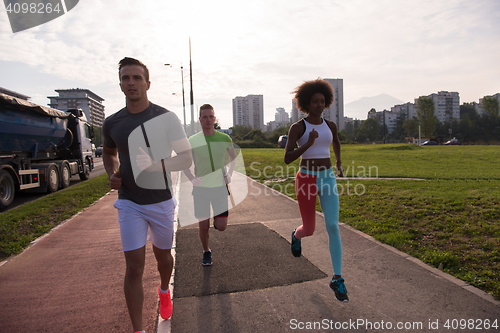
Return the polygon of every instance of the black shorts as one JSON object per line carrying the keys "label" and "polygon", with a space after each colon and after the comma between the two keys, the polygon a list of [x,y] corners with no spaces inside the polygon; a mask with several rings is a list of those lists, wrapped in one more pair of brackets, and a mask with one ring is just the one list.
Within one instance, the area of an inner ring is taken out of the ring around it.
{"label": "black shorts", "polygon": [[[213,216],[216,217],[228,217],[228,201],[229,191],[226,185],[220,187],[209,188],[207,187],[194,187],[192,192],[194,201],[194,207],[195,217],[200,218],[205,218]],[[210,207],[212,207],[213,214],[212,215]]]}

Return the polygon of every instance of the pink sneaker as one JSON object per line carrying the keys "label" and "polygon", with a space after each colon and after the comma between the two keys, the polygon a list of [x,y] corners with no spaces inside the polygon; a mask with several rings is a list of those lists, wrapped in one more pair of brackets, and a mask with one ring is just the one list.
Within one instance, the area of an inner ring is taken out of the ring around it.
{"label": "pink sneaker", "polygon": [[170,293],[170,289],[166,294],[162,294],[159,286],[158,293],[159,291],[160,305],[160,316],[165,320],[170,319],[171,316],[173,311],[173,306],[171,300]]}

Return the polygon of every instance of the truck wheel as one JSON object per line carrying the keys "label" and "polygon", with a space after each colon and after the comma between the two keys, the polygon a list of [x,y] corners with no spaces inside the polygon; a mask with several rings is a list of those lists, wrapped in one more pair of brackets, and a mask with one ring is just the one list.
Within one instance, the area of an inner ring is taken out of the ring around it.
{"label": "truck wheel", "polygon": [[52,193],[57,191],[59,187],[59,176],[58,169],[56,165],[53,164],[49,166],[47,176],[47,191],[48,193]]}
{"label": "truck wheel", "polygon": [[61,174],[61,185],[60,183],[61,188],[66,188],[69,186],[70,182],[71,174],[69,166],[66,162],[62,165]]}
{"label": "truck wheel", "polygon": [[87,180],[89,179],[90,171],[90,163],[88,159],[85,160],[84,168],[84,172],[79,174],[81,180]]}
{"label": "truck wheel", "polygon": [[14,198],[15,192],[14,182],[9,172],[5,170],[1,170],[0,173],[0,209],[4,209],[8,207],[12,202]]}

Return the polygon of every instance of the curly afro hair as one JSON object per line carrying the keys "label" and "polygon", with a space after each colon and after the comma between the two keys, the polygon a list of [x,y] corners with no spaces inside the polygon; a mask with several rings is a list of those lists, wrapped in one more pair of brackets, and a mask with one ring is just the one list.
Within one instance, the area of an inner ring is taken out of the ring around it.
{"label": "curly afro hair", "polygon": [[325,99],[325,108],[328,108],[333,102],[333,89],[329,82],[325,80],[319,78],[315,80],[306,81],[302,84],[296,88],[297,89],[291,93],[295,93],[295,100],[298,108],[302,113],[308,114],[308,110],[309,104],[313,95],[317,93],[321,93]]}

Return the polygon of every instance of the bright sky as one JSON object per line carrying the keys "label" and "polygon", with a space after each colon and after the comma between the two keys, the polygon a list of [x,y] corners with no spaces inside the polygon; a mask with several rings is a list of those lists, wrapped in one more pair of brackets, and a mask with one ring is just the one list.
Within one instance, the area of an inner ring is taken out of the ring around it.
{"label": "bright sky", "polygon": [[[415,98],[443,90],[460,92],[460,103],[477,101],[482,97],[500,92],[500,1],[496,0],[311,0],[283,0],[223,1],[189,0],[179,1],[81,0],[76,7],[63,16],[43,25],[13,34],[5,8],[0,6],[0,86],[32,97],[33,102],[46,105],[49,101],[46,97],[56,95],[55,89],[87,88],[103,98],[107,116],[124,107],[124,97],[118,86],[117,62],[125,56],[138,58],[148,66],[151,76],[150,100],[175,112],[182,121],[182,106],[180,62],[184,66],[187,119],[190,123],[189,78],[189,37],[191,37],[195,115],[198,107],[205,103],[212,103],[224,129],[232,126],[232,98],[256,93],[264,95],[265,122],[273,120],[277,106],[291,111],[291,91],[303,81],[318,78],[343,78],[345,103],[385,93],[406,102],[413,102]],[[348,114],[344,115],[366,120],[366,114]],[[165,67],[164,63],[173,63],[174,67]]]}

